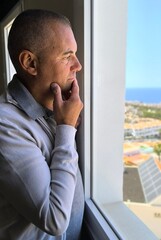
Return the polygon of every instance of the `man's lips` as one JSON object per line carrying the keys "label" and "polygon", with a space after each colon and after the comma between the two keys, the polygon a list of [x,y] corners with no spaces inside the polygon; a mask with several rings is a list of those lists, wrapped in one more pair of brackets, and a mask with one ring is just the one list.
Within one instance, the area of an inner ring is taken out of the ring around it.
{"label": "man's lips", "polygon": [[69,81],[74,81],[76,79],[76,75],[74,75],[68,78]]}
{"label": "man's lips", "polygon": [[69,79],[67,80],[72,82],[76,79],[74,78],[68,78]]}

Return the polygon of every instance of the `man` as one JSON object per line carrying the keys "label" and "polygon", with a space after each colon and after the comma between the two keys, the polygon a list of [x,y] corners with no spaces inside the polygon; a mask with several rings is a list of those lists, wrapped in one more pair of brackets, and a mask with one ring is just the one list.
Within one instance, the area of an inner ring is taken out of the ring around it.
{"label": "man", "polygon": [[78,155],[75,148],[75,138],[77,122],[83,106],[79,96],[79,89],[76,77],[76,73],[81,70],[81,66],[76,56],[77,46],[71,27],[69,20],[64,16],[49,11],[41,10],[28,10],[21,13],[15,20],[13,24],[9,35],[8,44],[9,53],[17,73],[9,84],[7,91],[0,97],[0,240],[63,240],[61,239],[75,240],[79,239],[83,213],[84,202],[82,182],[78,165]]}

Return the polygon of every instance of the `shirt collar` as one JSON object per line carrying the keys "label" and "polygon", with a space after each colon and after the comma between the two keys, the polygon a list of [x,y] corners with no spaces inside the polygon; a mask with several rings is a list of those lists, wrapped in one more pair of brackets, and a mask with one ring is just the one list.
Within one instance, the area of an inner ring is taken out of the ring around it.
{"label": "shirt collar", "polygon": [[9,83],[8,88],[9,92],[13,98],[28,116],[35,120],[40,117],[44,117],[47,118],[53,114],[53,112],[49,110],[46,109],[35,100],[31,94],[27,89],[20,81],[16,75],[14,75],[12,81]]}

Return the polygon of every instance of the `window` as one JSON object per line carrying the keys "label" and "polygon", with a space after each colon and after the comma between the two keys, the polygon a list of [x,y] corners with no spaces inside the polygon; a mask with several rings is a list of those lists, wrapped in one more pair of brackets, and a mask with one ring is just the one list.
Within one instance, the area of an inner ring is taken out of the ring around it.
{"label": "window", "polygon": [[161,231],[160,227],[161,219],[161,164],[160,160],[161,148],[161,82],[161,75],[161,31],[160,27],[161,21],[161,17],[160,13],[161,9],[161,1],[148,0],[150,1],[129,0],[128,15],[127,48],[126,81],[125,125],[124,136],[124,200],[127,206],[152,230],[159,239],[161,239]]}
{"label": "window", "polygon": [[[85,103],[84,115],[85,123],[84,130],[85,142],[84,140],[85,171],[86,209],[86,215],[85,219],[93,239],[109,239],[140,240],[144,239],[149,240],[157,240],[156,236],[135,216],[123,202],[123,152],[124,130],[124,113],[125,109],[124,105],[126,62],[126,47],[127,15],[127,0],[122,1],[118,0],[113,1],[109,0],[94,0],[84,2],[84,19],[85,23],[84,36],[85,41],[84,68],[84,105]],[[91,15],[91,21],[88,20]],[[88,66],[92,66],[90,70]],[[92,25],[92,32],[90,30]],[[91,184],[89,187],[89,181]]]}
{"label": "window", "polygon": [[11,82],[12,77],[15,73],[15,70],[11,61],[9,55],[7,47],[8,35],[12,24],[15,17],[20,13],[22,8],[21,4],[17,4],[10,15],[2,22],[1,27],[2,27],[3,41],[5,48],[3,50],[3,56],[5,60],[4,73],[5,85],[6,87],[10,80]]}
{"label": "window", "polygon": [[6,65],[7,81],[7,85],[9,82],[10,80],[11,82],[12,76],[15,74],[15,70],[10,58],[8,52],[7,45],[9,32],[13,22],[13,19],[11,22],[4,27],[4,35],[5,47],[5,51]]}

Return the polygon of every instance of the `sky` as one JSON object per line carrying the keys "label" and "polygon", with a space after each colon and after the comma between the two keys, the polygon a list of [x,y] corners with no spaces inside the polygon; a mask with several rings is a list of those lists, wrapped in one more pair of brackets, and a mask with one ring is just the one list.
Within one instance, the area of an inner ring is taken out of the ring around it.
{"label": "sky", "polygon": [[128,16],[127,39],[126,66],[126,88],[161,88],[161,0],[128,0]]}

